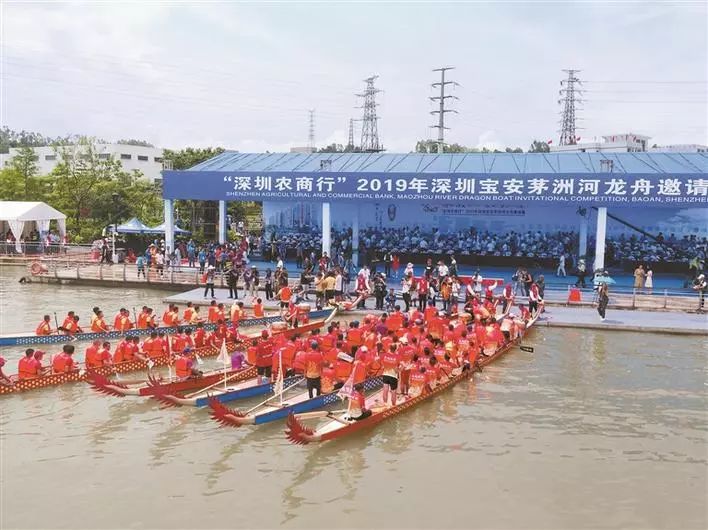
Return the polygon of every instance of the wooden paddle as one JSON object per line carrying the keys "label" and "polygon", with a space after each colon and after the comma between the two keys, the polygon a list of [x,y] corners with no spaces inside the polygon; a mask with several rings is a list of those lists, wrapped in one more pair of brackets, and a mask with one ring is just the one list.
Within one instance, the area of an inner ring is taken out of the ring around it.
{"label": "wooden paddle", "polygon": [[204,388],[198,390],[189,394],[185,395],[185,398],[191,398],[196,395],[202,392],[209,390],[214,387],[229,381],[243,372],[239,371],[228,376],[224,379],[220,379],[214,383]]}
{"label": "wooden paddle", "polygon": [[298,414],[296,416],[298,420],[304,420],[320,418],[331,416],[333,415],[347,412],[347,409],[340,409],[342,410],[328,411],[324,410]]}

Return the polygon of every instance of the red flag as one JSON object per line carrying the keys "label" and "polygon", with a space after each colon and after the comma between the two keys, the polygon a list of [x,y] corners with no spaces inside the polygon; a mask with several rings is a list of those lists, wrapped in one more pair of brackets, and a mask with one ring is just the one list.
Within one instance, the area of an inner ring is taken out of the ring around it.
{"label": "red flag", "polygon": [[549,145],[553,143],[553,140],[549,140],[548,139],[547,144],[549,144]]}

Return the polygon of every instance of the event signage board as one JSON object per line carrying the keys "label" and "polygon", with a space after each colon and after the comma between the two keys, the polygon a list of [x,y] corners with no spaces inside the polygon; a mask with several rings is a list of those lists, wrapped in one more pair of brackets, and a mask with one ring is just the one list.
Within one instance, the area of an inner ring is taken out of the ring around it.
{"label": "event signage board", "polygon": [[612,173],[598,173],[578,175],[561,174],[422,174],[317,172],[313,174],[290,172],[251,173],[245,172],[196,171],[163,171],[163,195],[165,199],[276,201],[431,201],[436,202],[497,201],[546,203],[641,204],[680,206],[697,206],[708,203],[708,180],[705,174],[655,175]]}

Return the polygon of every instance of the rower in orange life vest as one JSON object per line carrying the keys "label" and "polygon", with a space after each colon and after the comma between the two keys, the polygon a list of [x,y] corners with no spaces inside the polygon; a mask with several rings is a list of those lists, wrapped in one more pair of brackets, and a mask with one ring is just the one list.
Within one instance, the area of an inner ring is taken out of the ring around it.
{"label": "rower in orange life vest", "polygon": [[[410,381],[409,396],[415,397],[421,394],[426,388],[428,378],[426,372],[426,367],[421,365],[416,365],[413,369],[410,376]],[[414,358],[414,362],[418,361],[417,354]]]}
{"label": "rower in orange life vest", "polygon": [[177,333],[172,336],[171,351],[176,352],[182,352],[188,347],[186,338],[183,327],[179,327],[177,330]]}
{"label": "rower in orange life vest", "polygon": [[183,314],[183,322],[186,324],[191,324],[192,322],[193,316],[194,318],[195,309],[192,302],[187,302],[187,306],[184,311]]}
{"label": "rower in orange life vest", "polygon": [[13,382],[11,378],[4,373],[3,368],[6,363],[5,359],[0,355],[0,385],[10,387],[14,387],[15,383]]}
{"label": "rower in orange life vest", "polygon": [[162,340],[158,336],[158,332],[152,331],[150,337],[143,342],[142,349],[145,354],[150,358],[156,358],[160,357],[164,355],[164,350]]}
{"label": "rower in orange life vest", "polygon": [[36,336],[44,336],[51,335],[52,331],[50,323],[50,316],[45,314],[41,323],[37,326],[36,331]]}
{"label": "rower in orange life vest", "polygon": [[193,338],[195,348],[203,348],[206,344],[206,332],[203,323],[199,322],[196,326],[196,331]]}
{"label": "rower in orange life vest", "polygon": [[163,324],[167,327],[171,327],[179,325],[180,320],[179,319],[178,308],[175,304],[170,304],[167,310],[163,313],[162,320]]}
{"label": "rower in orange life vest", "polygon": [[55,356],[52,362],[52,369],[53,373],[67,373],[78,370],[78,366],[72,357],[74,353],[75,349],[73,345],[64,345],[61,353]]}
{"label": "rower in orange life vest", "polygon": [[34,356],[35,350],[30,348],[25,351],[25,357],[21,358],[18,363],[18,379],[21,380],[37,378],[41,375],[41,363],[36,360]]}
{"label": "rower in orange life vest", "polygon": [[363,383],[356,383],[354,386],[349,398],[346,420],[353,421],[357,421],[362,420],[371,416],[372,412],[371,410],[365,408],[365,404],[364,387]]}
{"label": "rower in orange life vest", "polygon": [[92,318],[91,327],[91,331],[95,333],[103,333],[109,331],[108,327],[104,319],[104,315],[102,311],[98,310]]}
{"label": "rower in orange life vest", "polygon": [[240,301],[234,301],[230,308],[230,316],[231,324],[233,328],[237,328],[240,321],[242,319],[247,315],[244,308],[244,303]]}
{"label": "rower in orange life vest", "polygon": [[152,314],[152,309],[146,306],[143,306],[142,309],[137,318],[136,327],[140,329],[145,329],[149,328],[154,327],[154,317]]}
{"label": "rower in orange life vest", "polygon": [[73,327],[75,312],[73,311],[69,311],[62,324],[58,329],[58,331],[61,331],[65,333],[69,333],[66,329]]}
{"label": "rower in orange life vest", "polygon": [[110,343],[108,342],[94,341],[92,345],[86,350],[85,357],[85,363],[87,367],[94,368],[99,368],[112,364],[112,358],[110,352]]}
{"label": "rower in orange life vest", "polygon": [[68,335],[74,335],[78,333],[83,333],[83,329],[80,327],[79,322],[80,318],[78,315],[74,315],[72,320],[70,321],[66,319],[63,326],[63,331]]}
{"label": "rower in orange life vest", "polygon": [[264,316],[264,309],[263,302],[261,298],[257,298],[255,303],[253,306],[253,314],[254,318],[263,318]]}
{"label": "rower in orange life vest", "polygon": [[189,354],[191,350],[188,347],[179,353],[178,353],[175,360],[175,367],[176,375],[178,379],[186,379],[196,375],[194,368],[194,361],[190,358]]}
{"label": "rower in orange life vest", "polygon": [[209,307],[208,314],[208,322],[211,323],[215,323],[219,320],[218,311],[218,306],[216,300],[212,300]]}
{"label": "rower in orange life vest", "polygon": [[324,358],[321,351],[320,351],[318,342],[312,341],[310,344],[310,348],[303,359],[305,364],[304,369],[304,373],[306,380],[309,398],[321,395],[321,379],[324,362]]}
{"label": "rower in orange life vest", "polygon": [[125,308],[121,308],[114,318],[114,330],[120,332],[124,332],[132,328],[133,324],[130,320],[130,316],[128,310]]}

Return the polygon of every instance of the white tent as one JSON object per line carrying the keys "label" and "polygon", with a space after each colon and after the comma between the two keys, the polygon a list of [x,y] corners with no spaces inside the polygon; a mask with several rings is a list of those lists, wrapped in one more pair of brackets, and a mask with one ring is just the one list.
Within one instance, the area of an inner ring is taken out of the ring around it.
{"label": "white tent", "polygon": [[49,230],[50,222],[56,219],[62,241],[66,231],[66,215],[62,213],[43,202],[0,201],[0,221],[7,222],[14,237],[16,242],[16,251],[22,252],[21,240],[26,224],[30,222],[35,222],[38,231],[42,234],[46,234]]}

